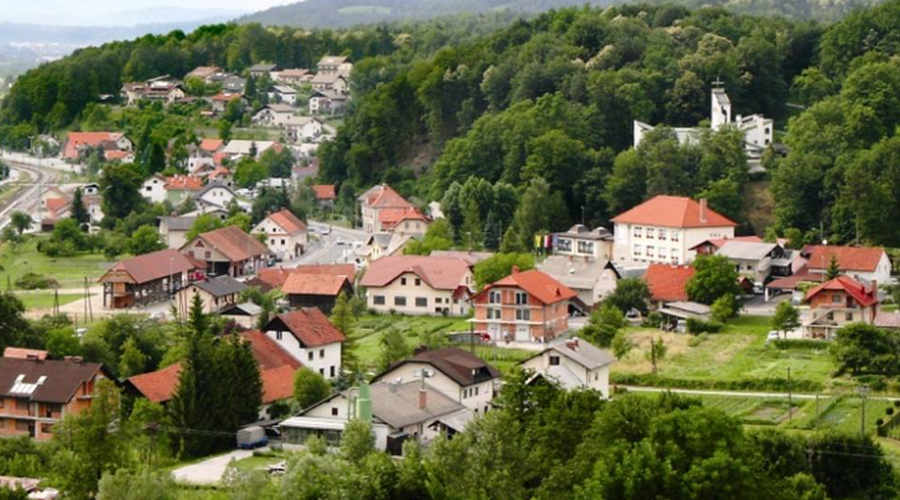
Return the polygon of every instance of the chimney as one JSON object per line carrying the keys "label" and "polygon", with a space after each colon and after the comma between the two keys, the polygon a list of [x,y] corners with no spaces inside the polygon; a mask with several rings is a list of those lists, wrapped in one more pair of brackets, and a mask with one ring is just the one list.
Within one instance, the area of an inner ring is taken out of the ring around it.
{"label": "chimney", "polygon": [[573,337],[571,340],[566,343],[567,347],[572,350],[576,350],[579,346],[579,340],[577,337]]}
{"label": "chimney", "polygon": [[427,393],[425,389],[420,389],[419,391],[418,406],[420,410],[422,410],[426,409],[427,405]]}
{"label": "chimney", "polygon": [[702,223],[706,223],[707,221],[706,213],[707,205],[707,200],[708,199],[704,198],[700,200],[700,222]]}
{"label": "chimney", "polygon": [[511,270],[511,274],[518,274],[519,272],[520,271],[518,266],[517,265],[513,265]]}

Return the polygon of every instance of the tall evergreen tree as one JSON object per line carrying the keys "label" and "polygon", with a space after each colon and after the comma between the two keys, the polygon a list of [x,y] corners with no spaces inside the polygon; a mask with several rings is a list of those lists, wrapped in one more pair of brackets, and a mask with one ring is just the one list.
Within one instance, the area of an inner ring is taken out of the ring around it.
{"label": "tall evergreen tree", "polygon": [[342,366],[348,371],[352,372],[356,371],[358,361],[355,355],[354,346],[355,342],[352,336],[355,324],[355,320],[350,302],[344,292],[340,292],[332,311],[331,320],[337,329],[343,333],[346,339],[342,346]]}
{"label": "tall evergreen tree", "polygon": [[83,193],[81,188],[78,188],[74,191],[71,205],[72,205],[71,215],[73,219],[77,221],[80,225],[89,222],[90,218],[83,201]]}

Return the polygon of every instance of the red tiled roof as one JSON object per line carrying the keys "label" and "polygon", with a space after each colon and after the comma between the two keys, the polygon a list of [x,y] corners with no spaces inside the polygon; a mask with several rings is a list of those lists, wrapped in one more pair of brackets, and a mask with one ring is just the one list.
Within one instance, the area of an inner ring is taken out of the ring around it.
{"label": "red tiled roof", "polygon": [[336,185],[313,185],[312,188],[314,192],[316,199],[321,201],[332,200],[336,199]]}
{"label": "red tiled roof", "polygon": [[147,283],[170,275],[187,272],[197,268],[196,263],[175,249],[166,249],[154,252],[118,262],[105,273],[97,282],[103,282],[109,274],[115,271],[124,271],[138,284]]}
{"label": "red tiled roof", "polygon": [[846,293],[864,307],[868,307],[878,303],[877,295],[877,291],[869,288],[850,277],[845,275],[841,275],[836,278],[821,284],[809,290],[805,298],[806,302],[810,300],[816,295],[823,291],[842,291]]}
{"label": "red tiled roof", "polygon": [[231,94],[219,93],[211,98],[213,101],[230,102],[237,99],[239,99],[243,96],[239,94]]}
{"label": "red tiled roof", "polygon": [[469,265],[465,260],[456,258],[440,258],[436,257],[403,255],[401,256],[390,256],[379,258],[371,263],[361,281],[361,285],[365,287],[382,287],[389,284],[405,273],[413,273],[434,289],[453,290],[464,284],[465,275],[469,269]]}
{"label": "red tiled roof", "polygon": [[199,146],[202,150],[212,153],[217,152],[224,146],[224,141],[220,139],[204,138],[201,142]]}
{"label": "red tiled roof", "polygon": [[689,299],[686,290],[686,284],[690,278],[694,276],[695,270],[692,266],[681,266],[662,264],[650,264],[643,278],[649,287],[651,295],[651,300],[656,301],[668,302],[675,301],[685,301]]}
{"label": "red tiled roof", "polygon": [[293,397],[293,380],[297,369],[290,366],[285,365],[276,368],[261,370],[261,376],[263,391],[262,404],[269,404],[281,400]]}
{"label": "red tiled roof", "polygon": [[171,399],[177,387],[180,370],[180,363],[176,363],[157,371],[146,373],[130,377],[126,380],[133,386],[146,398],[154,403],[165,403]]}
{"label": "red tiled roof", "polygon": [[198,177],[187,175],[177,175],[165,178],[165,184],[164,188],[168,190],[185,190],[198,191],[203,189],[203,180]]}
{"label": "red tiled roof", "polygon": [[314,274],[292,273],[286,280],[282,288],[282,292],[286,294],[301,295],[313,295],[338,296],[345,284],[349,282],[349,278],[345,276],[332,275],[328,274]]}
{"label": "red tiled roof", "polygon": [[120,160],[125,158],[132,154],[130,151],[118,150],[109,150],[104,152],[104,158],[109,161],[116,160]]}
{"label": "red tiled roof", "polygon": [[881,247],[859,247],[837,246],[807,245],[801,251],[801,255],[807,258],[809,268],[818,270],[827,269],[830,264],[831,257],[836,256],[838,266],[841,271],[857,271],[872,272],[876,270],[884,251]]}
{"label": "red tiled roof", "polygon": [[493,283],[485,287],[479,294],[480,295],[492,288],[501,287],[516,287],[521,289],[533,296],[545,305],[552,304],[571,299],[577,296],[577,293],[551,276],[538,270],[532,270],[521,272],[515,270],[512,274]]}
{"label": "red tiled roof", "polygon": [[6,347],[2,357],[9,358],[27,359],[31,358],[43,360],[48,358],[48,352],[44,350],[31,349],[14,347]]}
{"label": "red tiled roof", "polygon": [[302,309],[280,314],[270,322],[266,329],[269,330],[272,323],[281,322],[305,347],[313,347],[345,341],[345,337],[318,308],[304,308]]}
{"label": "red tiled roof", "polygon": [[356,273],[356,267],[352,264],[316,264],[314,265],[306,265],[300,266],[292,270],[294,273],[309,274],[326,274],[338,276],[346,276],[352,280]]}
{"label": "red tiled roof", "polygon": [[99,148],[105,142],[115,142],[123,136],[123,133],[103,132],[69,132],[64,148],[64,157],[69,158],[74,158],[78,156],[78,149],[84,147]]}
{"label": "red tiled roof", "polygon": [[70,200],[63,198],[50,198],[45,201],[46,209],[53,212],[58,212],[65,207],[70,204]]}
{"label": "red tiled roof", "polygon": [[386,208],[381,210],[378,215],[380,223],[385,230],[389,230],[405,220],[418,220],[427,222],[428,220],[426,216],[416,207],[410,207],[408,208]]}
{"label": "red tiled roof", "polygon": [[249,343],[256,359],[262,369],[272,369],[287,366],[296,369],[302,367],[301,363],[281,347],[278,343],[262,332],[257,330],[252,330],[239,334]]}
{"label": "red tiled roof", "polygon": [[298,232],[306,231],[306,224],[287,209],[282,210],[268,215],[269,219],[284,230],[288,234],[292,235]]}
{"label": "red tiled roof", "polygon": [[713,246],[720,250],[727,242],[734,241],[760,243],[764,241],[758,236],[740,236],[732,238],[718,238],[705,240],[690,248],[690,250],[694,250],[701,246],[708,244]]}
{"label": "red tiled roof", "polygon": [[255,285],[268,290],[282,287],[288,278],[296,270],[292,269],[286,269],[282,267],[277,267],[275,268],[271,268],[261,269],[257,271],[257,276],[249,281]]}
{"label": "red tiled roof", "polygon": [[666,227],[686,228],[697,227],[737,227],[736,223],[709,208],[705,208],[705,218],[701,218],[701,203],[686,197],[659,195],[613,218],[612,221],[617,223],[638,224]]}
{"label": "red tiled roof", "polygon": [[232,225],[199,235],[197,238],[201,239],[205,244],[214,248],[223,254],[233,262],[237,262],[250,259],[250,258],[268,254],[269,250],[265,245],[236,226]]}
{"label": "red tiled roof", "polygon": [[208,179],[215,179],[221,176],[230,176],[232,175],[230,170],[222,166],[218,166],[213,169],[208,175]]}
{"label": "red tiled roof", "polygon": [[372,188],[363,195],[364,200],[366,205],[375,208],[408,208],[413,206],[410,203],[392,188],[386,184],[382,184]]}

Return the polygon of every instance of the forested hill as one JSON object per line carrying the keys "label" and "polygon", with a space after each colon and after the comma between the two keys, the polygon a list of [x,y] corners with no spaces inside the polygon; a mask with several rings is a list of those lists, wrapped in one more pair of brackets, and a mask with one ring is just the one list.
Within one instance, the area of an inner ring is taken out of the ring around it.
{"label": "forested hill", "polygon": [[[493,12],[503,10],[523,14],[533,14],[563,7],[589,5],[598,7],[624,3],[639,3],[620,0],[385,0],[305,0],[297,3],[276,7],[240,18],[238,22],[271,25],[288,25],[308,28],[321,27],[333,28],[382,22],[418,20],[463,13]],[[877,5],[881,0],[839,0],[827,2],[816,0],[659,0],[654,3],[673,3],[693,9],[706,6],[721,7],[735,13],[831,21],[837,20],[857,9]]]}

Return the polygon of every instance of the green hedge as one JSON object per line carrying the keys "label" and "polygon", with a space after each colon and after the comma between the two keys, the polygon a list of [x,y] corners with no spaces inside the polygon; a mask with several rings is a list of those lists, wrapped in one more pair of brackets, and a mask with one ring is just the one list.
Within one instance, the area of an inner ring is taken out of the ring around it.
{"label": "green hedge", "polygon": [[801,349],[816,350],[826,350],[830,347],[831,343],[819,340],[803,339],[783,339],[773,341],[772,344],[777,348],[781,350]]}
{"label": "green hedge", "polygon": [[[736,380],[719,380],[681,379],[650,374],[624,374],[618,373],[610,375],[610,382],[615,384],[654,387],[706,390],[759,391],[787,392],[788,387],[787,378],[744,379]],[[823,384],[817,381],[791,378],[791,391],[796,392],[814,393],[823,391]]]}

